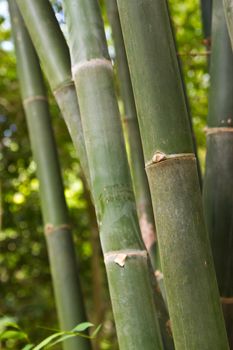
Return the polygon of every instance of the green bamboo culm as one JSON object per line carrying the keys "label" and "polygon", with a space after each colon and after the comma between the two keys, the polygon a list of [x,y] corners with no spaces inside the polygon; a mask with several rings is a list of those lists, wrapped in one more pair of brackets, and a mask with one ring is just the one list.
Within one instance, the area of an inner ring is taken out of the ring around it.
{"label": "green bamboo culm", "polygon": [[91,179],[91,185],[99,223],[101,244],[103,250],[110,292],[120,349],[148,350],[163,349],[153,297],[153,293],[149,268],[149,258],[141,238],[125,147],[121,125],[117,101],[114,90],[112,65],[108,53],[103,24],[97,0],[84,1],[80,0],[66,0],[64,4],[69,37],[74,77],[79,101]]}
{"label": "green bamboo culm", "polygon": [[126,130],[126,137],[129,144],[129,160],[133,182],[140,227],[143,239],[146,247],[150,255],[153,268],[155,270],[159,269],[158,264],[158,253],[156,247],[156,235],[153,211],[148,181],[145,170],[143,153],[135,103],[133,93],[130,75],[127,60],[118,12],[116,0],[107,0],[106,3],[108,17],[111,26],[116,54],[116,61],[121,95],[124,103],[124,115],[122,118],[122,122]]}
{"label": "green bamboo culm", "polygon": [[[16,4],[15,0],[9,0],[9,6],[16,51],[18,76],[19,76],[21,91],[31,142],[33,153],[37,166],[37,173],[40,184],[40,197],[41,201],[43,218],[45,226],[45,233],[49,256],[58,313],[61,329],[70,330],[79,323],[86,321],[86,316],[78,273],[73,242],[71,232],[68,221],[68,216],[61,175],[56,148],[50,117],[47,99],[43,80],[38,59],[31,41]],[[85,350],[91,350],[89,340],[79,337],[64,342],[64,350],[75,350],[78,348]]]}
{"label": "green bamboo culm", "polygon": [[191,133],[175,49],[167,8],[166,1],[136,0],[117,0],[136,103],[149,183],[151,191],[156,223],[161,262],[175,346],[176,350],[219,349],[228,349],[227,339],[210,249],[209,241],[204,222],[201,196],[192,144]]}
{"label": "green bamboo culm", "polygon": [[42,65],[44,71],[66,123],[78,155],[80,160],[81,166],[86,178],[89,183],[89,172],[85,146],[80,115],[78,102],[74,84],[72,80],[70,56],[68,47],[66,41],[58,23],[49,0],[17,0],[18,5]]}
{"label": "green bamboo culm", "polygon": [[212,13],[212,4],[213,0],[201,0],[201,10],[202,20],[203,32],[205,40],[204,42],[207,48],[207,50],[210,50],[211,46],[211,31]]}
{"label": "green bamboo culm", "polygon": [[233,55],[225,18],[222,0],[213,0],[212,29],[212,51],[210,63],[210,71],[211,81],[209,101],[209,111],[206,130],[207,138],[206,172],[204,186],[204,205],[207,227],[209,232],[218,284],[223,308],[230,346],[233,350],[233,258],[232,254],[233,244],[233,229],[232,225],[233,219],[233,98],[233,79],[229,78],[233,75]]}

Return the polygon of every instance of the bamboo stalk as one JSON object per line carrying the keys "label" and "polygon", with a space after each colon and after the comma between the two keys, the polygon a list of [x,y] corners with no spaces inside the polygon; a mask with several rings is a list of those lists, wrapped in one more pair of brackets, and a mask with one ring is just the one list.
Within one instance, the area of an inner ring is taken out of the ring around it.
{"label": "bamboo stalk", "polygon": [[114,90],[112,65],[108,54],[103,25],[97,0],[88,1],[70,0],[64,2],[69,35],[74,77],[78,95],[90,171],[93,196],[98,216],[101,242],[104,255],[111,298],[116,325],[120,349],[146,350],[163,348],[159,330],[153,298],[150,273],[148,268],[149,260],[143,243],[141,239],[128,165],[117,102]]}
{"label": "bamboo stalk", "polygon": [[201,10],[202,20],[203,32],[205,40],[205,44],[207,48],[207,50],[209,50],[211,46],[211,31],[212,13],[212,0],[201,0]]}
{"label": "bamboo stalk", "polygon": [[[38,59],[16,4],[15,0],[9,0],[9,7],[10,11],[17,58],[17,66],[22,96],[34,158],[37,164],[37,173],[40,183],[40,195],[43,218],[45,226],[45,234],[48,250],[55,294],[58,313],[61,328],[65,330],[70,330],[79,323],[86,321],[86,317],[77,267],[73,242],[70,228],[68,222],[68,216],[59,164],[53,132],[50,118],[46,94]],[[89,340],[78,337],[64,342],[64,349],[73,350],[78,348],[87,350],[91,348]]]}
{"label": "bamboo stalk", "polygon": [[231,300],[233,295],[233,268],[232,247],[233,233],[232,229],[233,211],[233,144],[233,101],[232,97],[233,93],[233,80],[228,77],[233,76],[233,55],[225,18],[223,4],[221,0],[213,0],[213,7],[212,36],[212,52],[210,66],[211,85],[210,88],[207,138],[206,172],[204,186],[204,205],[207,227],[209,232],[218,284],[223,303],[223,308],[230,346],[233,350],[233,303],[227,303],[227,300]]}
{"label": "bamboo stalk", "polygon": [[37,0],[17,0],[18,5],[42,65],[44,71],[64,118],[78,155],[80,160],[81,166],[88,183],[89,181],[89,174],[87,158],[80,115],[77,97],[72,79],[70,57],[68,46],[61,30],[49,1],[45,0],[35,1]]}
{"label": "bamboo stalk", "polygon": [[198,180],[195,157],[193,153],[191,134],[176,54],[170,26],[166,3],[162,1],[140,0],[117,0],[118,6],[137,108],[148,177],[151,191],[156,223],[161,260],[172,328],[176,349],[181,350],[214,349],[212,350],[228,349],[227,340],[210,249],[208,237],[205,228],[201,202],[201,195]]}
{"label": "bamboo stalk", "polygon": [[116,54],[116,61],[119,80],[120,90],[124,105],[124,117],[122,117],[122,122],[126,130],[126,137],[129,144],[129,160],[133,182],[140,227],[144,243],[149,253],[154,270],[159,269],[158,255],[156,243],[156,233],[151,199],[149,187],[144,165],[144,158],[142,148],[141,138],[138,124],[136,108],[133,93],[130,75],[127,60],[118,12],[116,0],[108,0],[106,2],[108,18],[111,25]]}

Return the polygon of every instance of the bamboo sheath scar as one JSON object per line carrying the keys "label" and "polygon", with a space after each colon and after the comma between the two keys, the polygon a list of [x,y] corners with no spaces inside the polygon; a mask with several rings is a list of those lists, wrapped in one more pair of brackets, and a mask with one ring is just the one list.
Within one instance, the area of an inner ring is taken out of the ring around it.
{"label": "bamboo sheath scar", "polygon": [[[33,154],[35,160],[37,165],[37,174],[40,184],[40,195],[43,218],[45,225],[45,234],[48,250],[53,282],[60,325],[60,329],[70,330],[79,323],[83,322],[87,320],[85,313],[74,248],[70,227],[68,223],[68,216],[57,152],[49,112],[48,104],[43,80],[38,59],[15,1],[9,0],[9,4],[16,51],[18,73],[20,82],[21,91],[29,132]],[[91,349],[89,340],[79,337],[64,341],[64,350],[75,350],[78,348],[87,350]]]}
{"label": "bamboo sheath scar", "polygon": [[233,55],[225,18],[223,4],[221,0],[214,0],[212,12],[212,52],[210,64],[210,71],[211,83],[209,99],[209,110],[206,130],[207,140],[206,170],[203,195],[206,221],[211,243],[217,278],[224,314],[230,348],[233,349],[233,308],[231,303],[225,302],[233,297],[233,259],[232,255],[233,243],[233,159],[233,102],[232,98],[233,92],[233,80],[228,78],[233,75]]}
{"label": "bamboo sheath scar", "polygon": [[144,252],[145,248],[141,238],[125,147],[113,81],[113,72],[110,63],[98,1],[69,1],[64,1],[69,37],[74,77],[79,101],[91,179],[91,185],[99,223],[101,243],[105,258],[107,274],[120,349],[124,350],[129,349],[142,350],[163,349],[154,303],[148,255]]}
{"label": "bamboo sheath scar", "polygon": [[202,201],[189,123],[183,90],[170,23],[166,1],[136,0],[117,0],[137,110],[147,172],[152,198],[163,274],[173,335],[176,349],[181,350],[214,349],[212,350],[228,349],[228,345],[211,253],[203,216]]}

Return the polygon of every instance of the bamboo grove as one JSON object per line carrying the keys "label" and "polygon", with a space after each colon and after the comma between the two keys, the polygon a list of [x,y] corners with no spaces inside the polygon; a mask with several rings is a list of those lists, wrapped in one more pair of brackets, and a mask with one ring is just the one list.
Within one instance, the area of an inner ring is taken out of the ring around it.
{"label": "bamboo grove", "polygon": [[[57,151],[43,73],[63,117],[81,165],[83,181],[87,185],[94,230],[98,232],[107,279],[119,347],[120,350],[222,350],[233,349],[233,234],[232,230],[233,200],[233,62],[233,0],[200,1],[203,26],[203,39],[205,43],[210,77],[209,109],[205,131],[207,143],[205,173],[202,177],[187,91],[176,39],[176,34],[168,1],[136,0],[63,0],[62,5],[66,30],[64,35],[50,0],[8,0],[22,102],[27,122],[33,156],[36,163],[42,214],[59,324],[62,330],[69,330],[79,323],[87,321],[86,297],[81,284]],[[88,350],[94,348],[86,332],[85,337],[76,337],[62,342],[64,350]],[[111,28],[115,57],[110,57],[105,28],[106,20]],[[123,108],[119,109],[119,100],[123,102]]]}

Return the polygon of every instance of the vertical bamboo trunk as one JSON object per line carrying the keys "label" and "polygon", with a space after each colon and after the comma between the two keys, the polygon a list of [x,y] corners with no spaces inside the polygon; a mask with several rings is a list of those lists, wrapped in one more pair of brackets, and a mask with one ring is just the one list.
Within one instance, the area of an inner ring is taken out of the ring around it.
{"label": "vertical bamboo trunk", "polygon": [[[9,0],[9,5],[16,50],[17,60],[17,65],[24,107],[26,115],[34,158],[37,164],[37,173],[40,183],[40,194],[45,230],[56,300],[60,326],[62,329],[69,330],[79,323],[86,321],[86,316],[83,302],[82,295],[71,232],[68,222],[68,216],[55,142],[51,124],[45,89],[38,59],[19,12],[15,0]],[[83,338],[78,337],[64,342],[64,349],[71,350],[75,350],[78,348],[85,350],[91,349],[89,341]]]}
{"label": "vertical bamboo trunk", "polygon": [[117,102],[114,90],[112,65],[109,58],[100,10],[97,0],[86,1],[74,0],[64,2],[69,34],[74,77],[78,95],[89,165],[94,200],[98,217],[101,240],[117,331],[120,349],[148,350],[163,349],[154,304],[148,255],[141,239],[128,165]]}
{"label": "vertical bamboo trunk", "polygon": [[207,145],[206,168],[204,187],[204,206],[207,226],[211,241],[217,279],[223,307],[230,345],[233,350],[233,258],[232,254],[233,244],[233,139],[233,78],[233,55],[224,14],[224,10],[222,0],[213,0],[213,7],[212,34],[212,52],[210,65],[211,85],[210,89],[208,122],[207,135]]}
{"label": "vertical bamboo trunk", "polygon": [[182,350],[213,349],[211,350],[228,349],[228,345],[220,303],[208,238],[205,227],[201,202],[201,195],[198,180],[195,157],[193,151],[191,135],[185,102],[167,8],[165,1],[139,0],[118,0],[118,5],[137,109],[147,171],[151,191],[156,223],[161,261],[175,345],[175,349]]}
{"label": "vertical bamboo trunk", "polygon": [[44,71],[64,118],[78,155],[80,160],[81,166],[89,183],[89,173],[85,146],[79,109],[78,102],[73,81],[72,82],[70,57],[69,50],[63,34],[57,21],[53,10],[48,0],[17,0],[18,5],[42,65]]}
{"label": "vertical bamboo trunk", "polygon": [[192,137],[193,147],[196,159],[197,167],[199,182],[201,190],[203,186],[202,182],[202,173],[199,159],[198,154],[198,150],[196,140],[196,138],[193,126],[192,116],[191,111],[188,94],[187,92],[185,80],[183,71],[182,62],[181,58],[179,57],[175,31],[174,30],[171,17],[168,1],[166,0],[168,13],[169,17],[172,34],[176,52],[177,53],[177,57],[180,74],[184,95],[188,116],[191,132]]}
{"label": "vertical bamboo trunk", "polygon": [[153,211],[149,187],[144,165],[144,158],[142,149],[141,138],[138,124],[136,108],[133,93],[131,81],[123,39],[116,0],[107,0],[106,2],[108,17],[111,25],[116,54],[117,67],[119,79],[120,90],[124,105],[124,117],[122,117],[122,121],[126,129],[127,135],[127,140],[129,144],[129,159],[131,170],[138,214],[139,218],[139,222],[144,243],[150,255],[152,264],[154,269],[158,269],[158,256],[156,241],[156,235]]}
{"label": "vertical bamboo trunk", "polygon": [[203,32],[205,40],[204,42],[207,48],[207,50],[210,50],[211,46],[211,31],[212,13],[212,0],[201,0],[201,12],[202,18]]}

